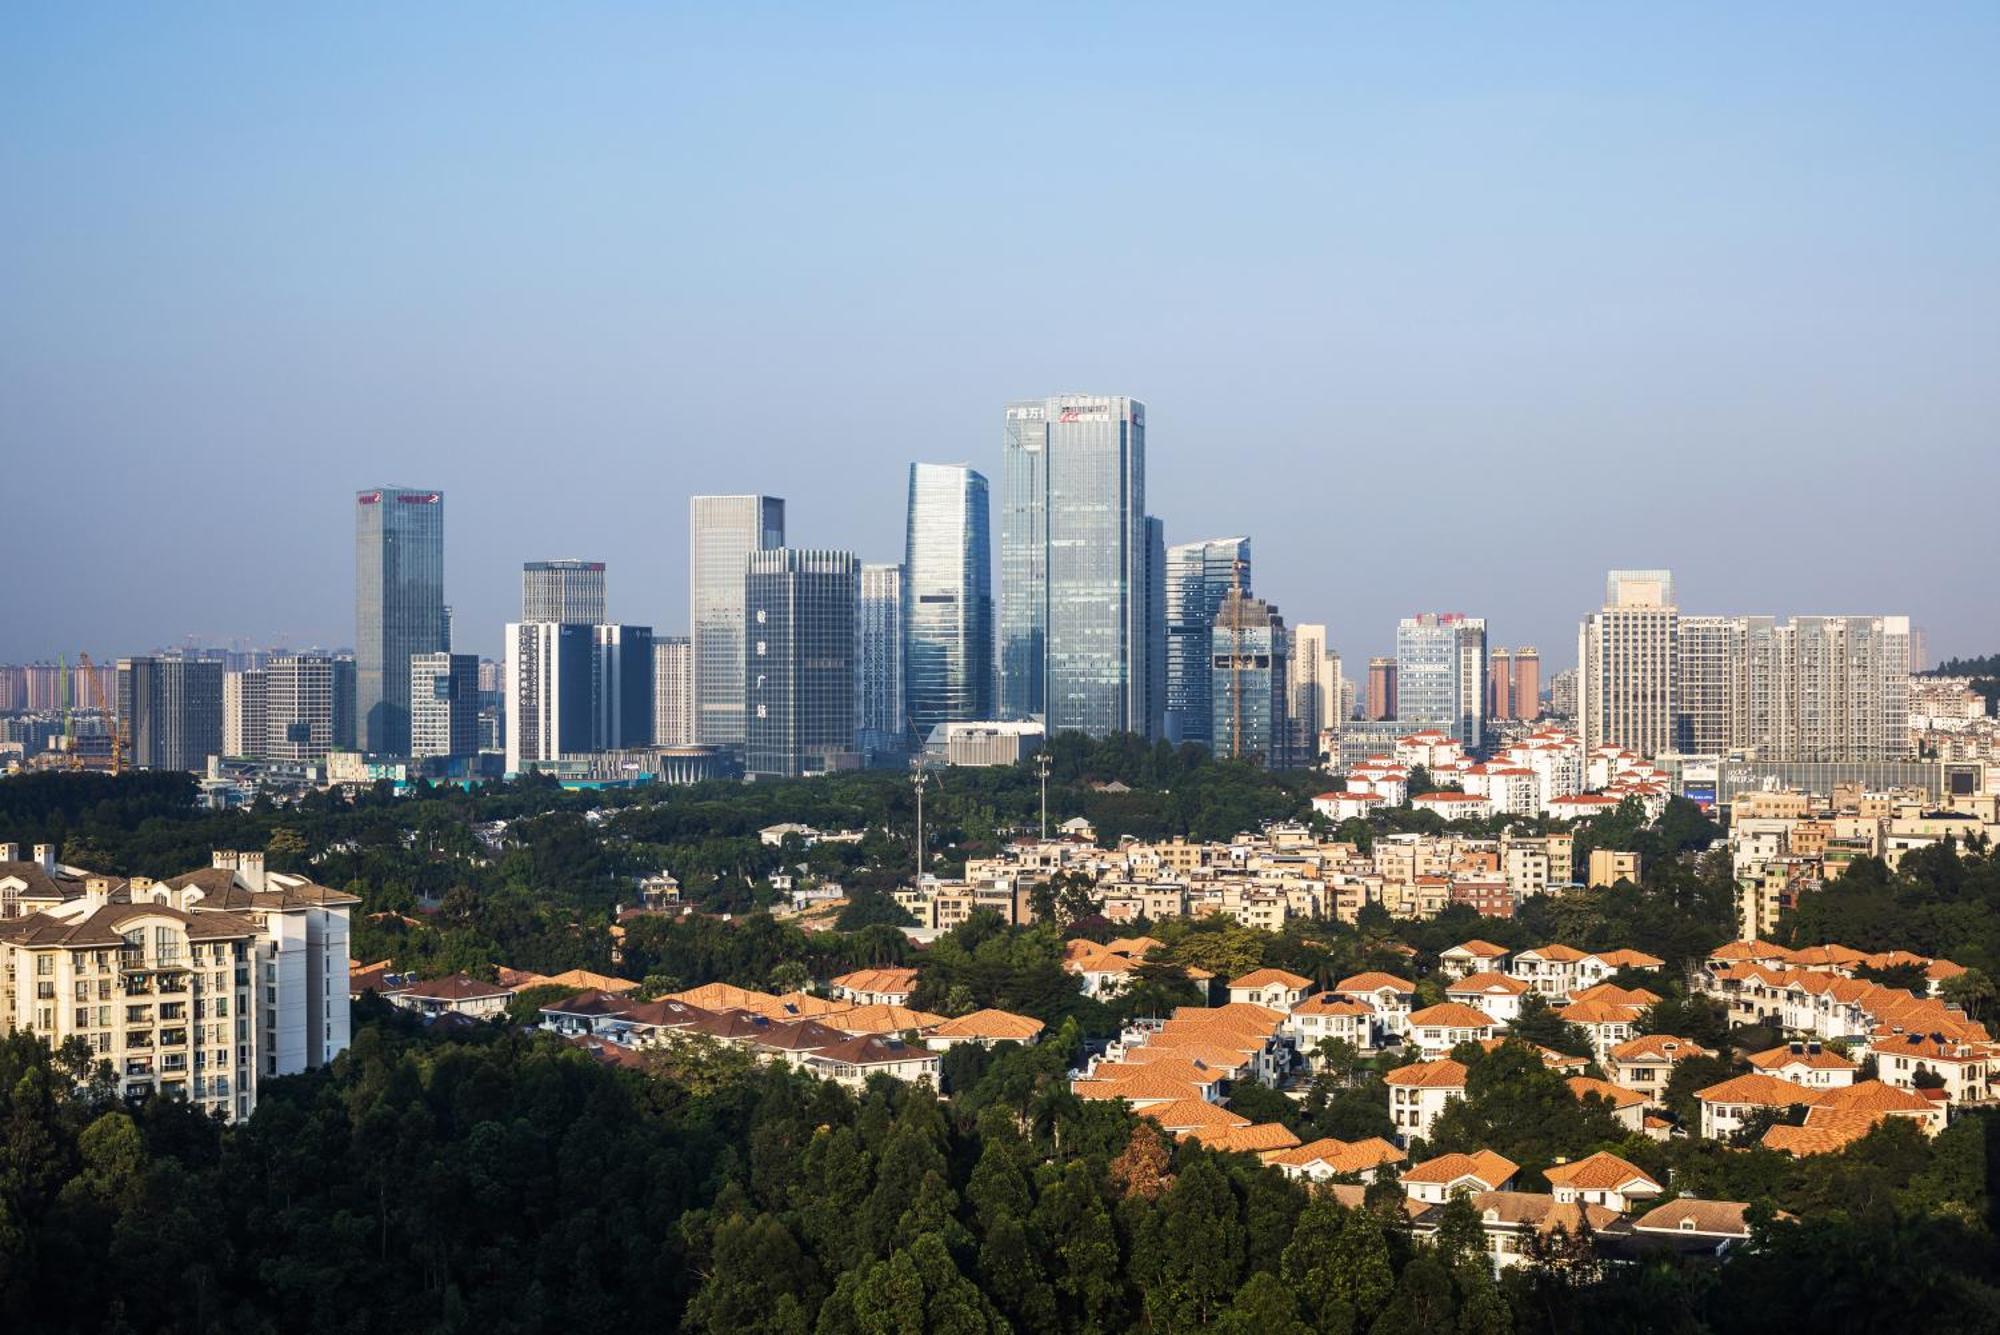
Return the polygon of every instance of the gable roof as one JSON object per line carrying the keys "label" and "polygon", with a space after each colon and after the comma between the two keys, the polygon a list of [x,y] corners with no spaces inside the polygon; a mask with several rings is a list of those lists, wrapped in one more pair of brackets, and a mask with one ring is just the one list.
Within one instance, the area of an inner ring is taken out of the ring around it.
{"label": "gable roof", "polygon": [[1439,1060],[1413,1063],[1394,1069],[1384,1076],[1385,1083],[1393,1086],[1431,1088],[1464,1088],[1469,1068],[1455,1060],[1444,1058]]}
{"label": "gable roof", "polygon": [[1409,1167],[1400,1176],[1404,1183],[1440,1184],[1448,1185],[1467,1178],[1473,1179],[1489,1190],[1496,1189],[1514,1177],[1519,1171],[1518,1165],[1493,1151],[1482,1148],[1470,1154],[1448,1153]]}
{"label": "gable roof", "polygon": [[1580,1075],[1568,1077],[1566,1082],[1572,1094],[1580,1100],[1588,1094],[1603,1098],[1610,1102],[1617,1111],[1643,1105],[1646,1101],[1646,1096],[1636,1091],[1605,1080]]}
{"label": "gable roof", "polygon": [[1041,1020],[992,1008],[985,1008],[946,1021],[931,1031],[936,1036],[954,1038],[986,1038],[998,1040],[1028,1041],[1038,1036],[1046,1026]]}
{"label": "gable roof", "polygon": [[1414,1027],[1479,1028],[1491,1028],[1495,1023],[1491,1016],[1475,1007],[1456,1002],[1447,1002],[1414,1011],[1409,1017],[1409,1023]]}
{"label": "gable roof", "polygon": [[1267,967],[1254,970],[1230,981],[1227,985],[1232,989],[1256,989],[1275,984],[1294,990],[1310,987],[1312,980],[1281,969]]}
{"label": "gable roof", "polygon": [[1415,993],[1415,984],[1387,973],[1379,971],[1368,971],[1340,980],[1332,990],[1338,992],[1373,992],[1386,989],[1402,993]]}
{"label": "gable roof", "polygon": [[1684,1197],[1652,1208],[1632,1221],[1634,1229],[1644,1231],[1682,1232],[1742,1238],[1748,1238],[1747,1203]]}
{"label": "gable roof", "polygon": [[1666,1034],[1647,1034],[1616,1044],[1607,1053],[1612,1060],[1620,1062],[1639,1062],[1652,1060],[1676,1062],[1695,1056],[1713,1056],[1713,1053],[1690,1040]]}
{"label": "gable roof", "polygon": [[1631,1163],[1608,1152],[1601,1151],[1571,1163],[1552,1165],[1544,1170],[1544,1176],[1553,1184],[1581,1190],[1628,1190],[1634,1187],[1648,1187],[1657,1193],[1662,1185]]}

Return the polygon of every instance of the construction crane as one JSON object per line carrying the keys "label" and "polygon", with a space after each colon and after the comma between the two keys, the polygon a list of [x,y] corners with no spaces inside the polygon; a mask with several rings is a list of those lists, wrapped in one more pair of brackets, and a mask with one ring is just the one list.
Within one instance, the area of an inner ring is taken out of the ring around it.
{"label": "construction crane", "polygon": [[122,773],[123,739],[122,720],[118,715],[115,699],[111,698],[103,679],[87,652],[78,651],[78,671],[91,683],[94,706],[109,725],[111,745],[110,756],[110,772],[115,776]]}

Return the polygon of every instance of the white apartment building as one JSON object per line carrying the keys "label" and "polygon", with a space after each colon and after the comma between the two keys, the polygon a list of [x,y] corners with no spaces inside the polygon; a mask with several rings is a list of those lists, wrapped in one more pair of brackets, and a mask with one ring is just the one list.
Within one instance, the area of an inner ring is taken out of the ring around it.
{"label": "white apartment building", "polygon": [[252,1112],[259,1080],[323,1065],[348,1046],[348,914],[357,898],[293,876],[265,872],[262,853],[217,852],[212,867],[164,881],[101,875],[57,863],[51,846],[37,846],[32,860],[20,860],[18,845],[0,843],[0,1016],[9,1030],[33,1030],[56,1046],[75,1035],[111,1064],[122,1092],[133,1098],[157,1091],[239,1119]]}

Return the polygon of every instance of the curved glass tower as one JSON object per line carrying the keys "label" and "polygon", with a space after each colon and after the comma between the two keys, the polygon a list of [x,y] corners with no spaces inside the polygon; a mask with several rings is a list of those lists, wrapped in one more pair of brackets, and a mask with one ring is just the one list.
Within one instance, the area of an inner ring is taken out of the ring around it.
{"label": "curved glass tower", "polygon": [[991,594],[988,486],[985,476],[967,466],[914,463],[910,470],[905,562],[905,649],[903,667],[909,725],[920,744],[938,723],[992,718],[993,603]]}

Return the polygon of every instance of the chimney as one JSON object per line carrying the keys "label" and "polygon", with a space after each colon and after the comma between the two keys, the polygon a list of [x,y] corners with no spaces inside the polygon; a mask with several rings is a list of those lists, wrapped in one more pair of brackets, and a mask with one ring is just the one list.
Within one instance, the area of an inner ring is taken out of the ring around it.
{"label": "chimney", "polygon": [[129,889],[133,902],[139,902],[141,896],[151,889],[154,883],[152,878],[144,876],[133,876],[129,882]]}
{"label": "chimney", "polygon": [[262,892],[265,888],[264,852],[260,851],[240,853],[238,863],[238,880],[253,892]]}
{"label": "chimney", "polygon": [[109,902],[110,882],[107,878],[94,876],[86,879],[84,896],[88,910],[92,912],[107,906]]}
{"label": "chimney", "polygon": [[238,864],[238,856],[234,851],[220,850],[212,850],[212,867],[216,869],[235,870]]}
{"label": "chimney", "polygon": [[44,873],[53,875],[56,869],[56,850],[53,844],[36,844],[34,848],[34,859]]}
{"label": "chimney", "polygon": [[0,843],[0,862],[16,862],[20,860],[20,845],[15,842]]}

